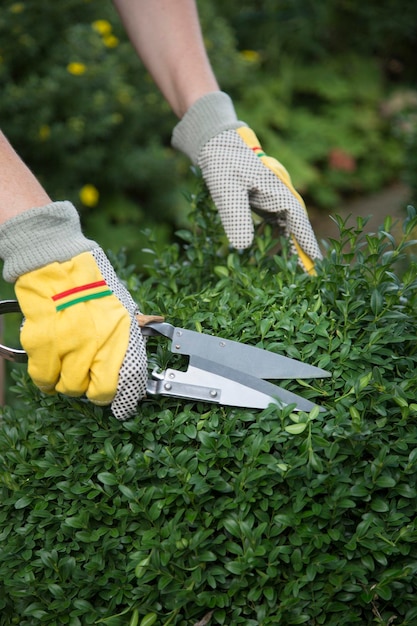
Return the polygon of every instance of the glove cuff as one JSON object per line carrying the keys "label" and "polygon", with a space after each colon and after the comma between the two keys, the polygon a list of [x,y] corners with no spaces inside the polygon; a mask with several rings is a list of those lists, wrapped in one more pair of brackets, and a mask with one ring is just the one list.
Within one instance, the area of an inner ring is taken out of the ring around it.
{"label": "glove cuff", "polygon": [[232,101],[226,93],[220,91],[207,94],[198,99],[188,110],[174,129],[171,142],[173,147],[181,151],[187,155],[196,166],[200,152],[203,146],[211,139],[215,136],[224,131],[238,128],[244,126],[248,126],[245,123],[238,120]]}
{"label": "glove cuff", "polygon": [[8,282],[15,282],[19,276],[54,262],[64,262],[81,253],[92,250],[97,247],[96,243],[84,237],[82,233],[78,212],[69,201],[51,203],[42,207],[32,208],[10,219],[0,226],[0,258],[4,259],[3,277]]}

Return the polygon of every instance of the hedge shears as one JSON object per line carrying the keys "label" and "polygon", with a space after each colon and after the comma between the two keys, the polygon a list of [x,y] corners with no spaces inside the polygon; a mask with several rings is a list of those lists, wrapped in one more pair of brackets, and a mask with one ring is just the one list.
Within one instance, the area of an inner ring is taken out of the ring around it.
{"label": "hedge shears", "polygon": [[[214,403],[227,406],[263,409],[274,403],[279,406],[294,405],[294,410],[310,411],[316,406],[313,402],[268,381],[273,380],[309,379],[329,377],[331,373],[325,370],[267,350],[235,341],[175,326],[164,321],[164,317],[140,315],[136,316],[143,335],[149,337],[154,336],[166,338],[171,342],[170,351],[174,354],[185,355],[190,358],[186,371],[169,368],[159,371],[156,367],[148,380],[147,389],[148,396],[171,396],[176,398]],[[24,350],[10,347],[0,344],[0,357],[16,363],[27,363],[28,357]],[[0,301],[0,315],[21,312],[18,302],[14,300]]]}

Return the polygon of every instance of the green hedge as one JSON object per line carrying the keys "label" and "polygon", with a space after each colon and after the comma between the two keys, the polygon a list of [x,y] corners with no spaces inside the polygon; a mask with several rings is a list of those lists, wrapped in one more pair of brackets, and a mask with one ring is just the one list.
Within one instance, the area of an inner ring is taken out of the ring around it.
{"label": "green hedge", "polygon": [[[192,200],[195,210],[191,230],[178,233],[180,241],[157,255],[149,242],[149,275],[143,279],[116,259],[118,270],[146,312],[162,313],[171,322],[255,344],[328,369],[333,377],[315,381],[287,381],[288,388],[325,406],[326,412],[294,413],[292,407],[253,411],[165,398],[142,402],[135,419],[119,424],[109,413],[86,402],[40,395],[22,373],[16,374],[16,389],[24,408],[3,408],[0,435],[0,625],[9,626],[108,624],[114,626],[224,624],[230,626],[391,624],[412,626],[417,620],[417,401],[417,266],[407,247],[417,224],[416,211],[410,207],[403,227],[386,222],[376,234],[363,235],[363,219],[350,229],[340,222],[340,240],[331,241],[315,278],[304,275],[284,247],[278,255],[273,234],[266,228],[251,250],[241,254],[228,251],[216,216],[203,193]],[[166,366],[171,354],[162,341],[149,339],[150,365]]]}

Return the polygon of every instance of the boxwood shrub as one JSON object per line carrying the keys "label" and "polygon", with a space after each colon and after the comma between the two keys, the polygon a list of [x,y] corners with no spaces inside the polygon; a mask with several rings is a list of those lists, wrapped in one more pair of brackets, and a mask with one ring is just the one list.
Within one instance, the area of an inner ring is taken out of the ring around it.
{"label": "boxwood shrub", "polygon": [[[229,251],[216,216],[203,191],[192,198],[190,230],[178,232],[178,240],[162,253],[155,253],[149,232],[149,266],[143,275],[124,265],[122,256],[113,259],[123,279],[147,313],[163,314],[171,323],[244,341],[330,370],[332,378],[312,381],[285,381],[282,385],[322,405],[326,411],[295,412],[293,406],[256,411],[167,398],[145,400],[138,408],[137,416],[123,423],[82,399],[41,396],[21,369],[15,369],[15,388],[20,404],[1,409],[0,448],[0,625],[84,626],[95,623],[110,626],[283,625],[415,625],[417,621],[417,266],[410,252],[417,216],[411,206],[402,226],[387,218],[377,233],[364,235],[362,218],[349,227],[339,218],[340,238],[329,241],[315,278],[303,275],[282,241],[278,250],[275,234],[266,226],[249,252]],[[150,366],[165,367],[173,358],[164,341],[151,338],[148,345]]]}

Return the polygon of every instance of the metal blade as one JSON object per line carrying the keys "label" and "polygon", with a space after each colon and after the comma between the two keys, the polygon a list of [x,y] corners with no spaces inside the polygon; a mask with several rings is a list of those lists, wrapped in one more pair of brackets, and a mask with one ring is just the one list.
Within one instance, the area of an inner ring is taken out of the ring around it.
{"label": "metal blade", "polygon": [[311,411],[316,405],[310,401],[295,394],[272,384],[243,372],[229,368],[221,364],[193,355],[188,370],[184,372],[168,368],[157,381],[149,381],[147,393],[199,400],[230,406],[263,409],[274,403],[280,406],[291,404],[296,404],[296,410]]}
{"label": "metal blade", "polygon": [[226,339],[165,324],[150,324],[149,326],[172,340],[171,352],[191,356],[196,355],[209,360],[246,373],[261,379],[291,379],[320,378],[332,376],[330,372],[285,356],[239,342]]}

